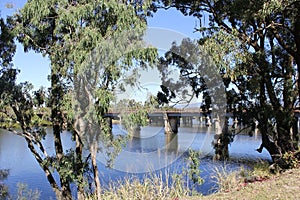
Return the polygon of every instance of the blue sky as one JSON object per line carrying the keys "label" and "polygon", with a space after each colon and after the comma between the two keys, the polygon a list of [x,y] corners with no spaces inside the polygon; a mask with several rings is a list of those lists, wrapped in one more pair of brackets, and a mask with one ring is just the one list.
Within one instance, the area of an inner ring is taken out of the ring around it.
{"label": "blue sky", "polygon": [[[22,70],[18,78],[19,82],[27,81],[31,82],[35,87],[36,90],[41,86],[49,87],[50,83],[47,81],[47,77],[50,73],[50,65],[48,59],[41,56],[41,54],[37,54],[31,51],[25,54],[22,47],[19,43],[17,46],[17,51],[13,61],[15,66]],[[194,29],[197,25],[197,19],[192,17],[183,16],[180,12],[174,9],[170,9],[168,10],[160,10],[151,18],[149,18],[148,23],[149,28],[153,27],[157,28],[166,29],[169,31],[175,31],[182,35],[192,38],[198,38],[198,33],[194,33]],[[0,8],[2,17],[10,15],[17,10],[15,9],[21,8],[26,2],[26,0],[2,0],[0,3]],[[14,5],[14,8],[10,9],[5,7],[6,3],[10,3]],[[155,40],[164,42],[164,38],[157,35]]]}

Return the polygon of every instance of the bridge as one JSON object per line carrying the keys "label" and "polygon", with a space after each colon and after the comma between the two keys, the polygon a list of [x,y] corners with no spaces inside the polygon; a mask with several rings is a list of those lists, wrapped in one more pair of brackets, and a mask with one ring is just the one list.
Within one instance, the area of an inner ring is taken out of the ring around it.
{"label": "bridge", "polygon": [[[199,119],[199,123],[203,123],[207,126],[211,126],[215,121],[217,119],[212,119],[212,117],[208,112],[204,112],[200,109],[183,109],[161,110],[149,110],[148,112],[149,124],[159,125],[165,127],[165,133],[167,134],[174,133],[178,133],[178,126],[193,127],[193,119]],[[119,120],[124,115],[137,112],[137,110],[132,110],[128,109],[123,111],[117,110],[111,111],[105,115],[110,119],[110,123],[112,126],[112,119]],[[233,122],[237,127],[238,122],[236,118],[234,119],[233,113],[226,113],[226,118],[232,118]],[[297,127],[299,127],[300,110],[295,110],[295,116],[298,120]]]}
{"label": "bridge", "polygon": [[[178,131],[178,127],[181,124],[185,126],[193,126],[193,120],[196,116],[200,121],[204,117],[209,116],[208,114],[198,109],[190,109],[184,110],[174,109],[172,110],[152,110],[148,111],[149,124],[153,124],[160,125],[165,127],[165,133],[177,133]],[[110,118],[112,121],[112,119],[119,120],[123,117],[121,116],[124,115],[137,112],[137,110],[126,110],[122,111],[118,110],[114,110],[106,114],[106,116]],[[207,117],[206,120],[206,125],[210,126],[211,125],[210,118],[211,117]]]}

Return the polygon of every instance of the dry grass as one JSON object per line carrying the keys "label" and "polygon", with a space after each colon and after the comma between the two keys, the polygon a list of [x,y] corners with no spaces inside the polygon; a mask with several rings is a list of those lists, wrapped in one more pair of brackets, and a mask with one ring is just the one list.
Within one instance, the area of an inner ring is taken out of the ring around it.
{"label": "dry grass", "polygon": [[265,200],[276,199],[289,200],[300,199],[300,168],[296,168],[298,169],[294,169],[286,171],[281,174],[273,175],[268,174],[268,178],[266,179],[265,172],[261,172],[265,178],[258,179],[258,176],[250,182],[245,182],[241,184],[239,182],[238,187],[230,187],[231,191],[224,191],[213,194],[208,196],[198,197],[187,197],[182,199],[190,199],[188,200],[194,199],[215,200],[224,199],[229,200],[227,199],[248,200]]}
{"label": "dry grass", "polygon": [[232,171],[228,170],[225,165],[222,167],[215,167],[212,178],[214,179],[217,186],[216,190],[217,189],[220,192],[227,192],[233,190],[239,186],[243,181],[244,180],[240,177],[241,171],[243,174],[244,169],[241,168],[240,170]]}
{"label": "dry grass", "polygon": [[[226,200],[230,199],[245,200],[261,200],[278,199],[289,200],[300,199],[300,168],[289,170],[282,173],[274,175],[269,173],[269,167],[268,163],[260,162],[253,165],[253,170],[250,171],[243,168],[235,171],[229,171],[224,167],[215,168],[215,179],[218,183],[219,189],[218,193],[206,196],[191,196],[191,191],[186,187],[184,177],[177,174],[171,182],[164,182],[162,174],[147,177],[146,176],[142,183],[138,178],[125,179],[125,181],[113,184],[106,190],[102,194],[102,199],[131,199],[136,200],[145,199],[150,200],[154,199],[161,200],[168,199],[177,200],[181,199],[194,200],[198,199],[211,200],[217,200],[222,199]],[[89,200],[93,200],[93,198],[89,198]]]}
{"label": "dry grass", "polygon": [[[185,197],[191,194],[191,190],[187,187],[186,183],[185,178],[179,174],[175,174],[171,177],[167,174],[163,175],[161,172],[160,174],[151,175],[150,177],[144,177],[143,180],[138,179],[137,177],[125,178],[125,180],[114,183],[111,184],[109,188],[102,191],[102,195],[101,199],[106,200],[115,200],[119,199],[134,200],[153,200],[176,199],[180,199]],[[87,200],[93,200],[96,198],[91,197]]]}

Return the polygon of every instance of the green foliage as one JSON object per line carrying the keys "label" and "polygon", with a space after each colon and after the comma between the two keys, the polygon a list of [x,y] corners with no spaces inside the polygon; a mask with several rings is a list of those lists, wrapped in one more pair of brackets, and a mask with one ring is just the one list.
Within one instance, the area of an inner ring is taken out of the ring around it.
{"label": "green foliage", "polygon": [[[77,184],[77,186],[81,186],[84,187],[88,185],[87,177],[86,176],[83,180],[83,176],[79,176],[76,174],[80,174],[90,176],[91,172],[91,170],[88,165],[90,161],[89,162],[90,157],[84,158],[80,158],[78,159],[76,154],[74,150],[72,149],[68,149],[70,150],[66,150],[66,152],[60,160],[59,160],[54,156],[50,156],[43,160],[42,166],[45,166],[50,167],[52,172],[57,172],[63,180],[64,181]],[[86,159],[86,162],[83,167],[81,166],[82,160],[80,159]]]}
{"label": "green foliage", "polygon": [[[163,105],[163,104],[174,103],[189,103],[194,96],[199,97],[203,95],[203,102],[207,101],[210,104],[211,99],[208,94],[209,90],[212,93],[213,89],[207,87],[206,82],[209,79],[213,79],[212,75],[218,74],[218,72],[214,69],[206,58],[205,52],[200,50],[200,46],[198,45],[196,41],[193,41],[188,38],[184,38],[178,46],[174,41],[169,51],[166,52],[164,56],[159,59],[159,63],[157,67],[161,74],[162,85],[161,86],[161,92],[158,92],[157,97],[159,103]],[[178,72],[179,76],[175,77],[174,72]],[[213,74],[208,72],[207,70],[213,71]],[[203,77],[206,76],[206,79]],[[208,108],[210,105],[207,105]]]}
{"label": "green foliage", "polygon": [[117,104],[114,109],[120,112],[120,122],[124,129],[127,130],[130,135],[133,135],[134,132],[142,126],[146,126],[148,122],[148,111],[151,109],[150,104],[148,107],[143,105],[139,102],[137,102],[133,99],[121,99]]}
{"label": "green foliage", "polygon": [[106,90],[102,88],[98,88],[96,92],[96,96],[97,102],[96,101],[97,116],[103,117],[104,114],[108,113],[109,106],[111,102],[112,102],[114,98],[113,94],[109,91]]}
{"label": "green foliage", "polygon": [[75,116],[73,104],[73,99],[72,92],[68,92],[63,96],[62,103],[62,110],[64,111],[64,115],[68,124],[68,125],[72,123],[74,119]]}
{"label": "green foliage", "polygon": [[0,110],[2,127],[6,128],[10,128],[14,122],[14,120],[16,117],[13,112],[9,105],[12,99],[13,94],[15,90],[14,87],[14,83],[16,80],[16,76],[19,70],[13,68],[11,62],[16,50],[16,46],[14,42],[14,35],[12,31],[13,27],[11,26],[9,22],[11,22],[11,17],[6,18],[7,24],[1,16],[0,18],[0,98]]}
{"label": "green foliage", "polygon": [[[236,82],[239,77],[247,74],[247,69],[244,63],[248,63],[252,62],[252,57],[248,50],[244,44],[238,36],[238,32],[227,33],[227,32],[221,29],[221,30],[213,34],[212,37],[206,39],[204,44],[204,49],[211,58],[214,63],[222,74],[222,78],[230,81],[231,82]],[[224,85],[225,83],[227,88],[228,86],[225,81]]]}
{"label": "green foliage", "polygon": [[189,168],[188,171],[189,177],[193,182],[194,184],[198,184],[200,185],[205,181],[201,178],[200,173],[201,173],[200,166],[200,158],[201,152],[197,152],[191,149],[189,149],[189,154],[188,158],[189,164],[188,163]]}
{"label": "green foliage", "polygon": [[150,95],[147,99],[144,104],[144,107],[149,110],[154,109],[160,108],[159,107],[158,99],[153,95]]}
{"label": "green foliage", "polygon": [[39,107],[43,105],[46,101],[46,96],[45,91],[43,87],[40,88],[40,89],[34,92],[34,102],[35,106],[38,106]]}
{"label": "green foliage", "polygon": [[[242,0],[228,1],[224,0],[212,1],[161,1],[153,4],[154,8],[175,7],[184,14],[197,17],[200,21],[200,27],[196,29],[201,36],[199,43],[206,51],[220,72],[227,94],[227,109],[249,126],[253,126],[255,120],[259,122],[258,127],[263,136],[262,147],[267,149],[275,161],[277,156],[287,152],[297,150],[295,143],[297,139],[295,132],[290,131],[294,120],[294,112],[296,102],[300,95],[300,80],[297,76],[300,66],[300,57],[298,52],[300,45],[296,38],[299,38],[300,28],[300,20],[299,0],[266,0],[262,1]],[[192,80],[196,86],[202,86],[197,80]]]}
{"label": "green foliage", "polygon": [[146,126],[148,121],[148,112],[145,110],[136,110],[136,111],[126,114],[125,114],[121,116],[121,121],[122,125],[129,133],[133,132],[135,128],[137,128],[141,126]]}
{"label": "green foliage", "polygon": [[11,68],[3,69],[0,72],[0,85],[2,86],[0,90],[1,96],[0,104],[0,108],[1,112],[5,114],[7,121],[16,121],[20,123],[20,126],[24,126],[25,129],[30,129],[33,124],[37,122],[37,118],[33,119],[34,115],[33,104],[33,100],[31,96],[31,91],[33,87],[30,83],[26,82],[18,84],[16,84],[16,77],[19,71],[15,69]]}
{"label": "green foliage", "polygon": [[275,170],[280,171],[283,169],[290,169],[297,168],[299,165],[299,160],[296,155],[298,153],[292,152],[286,152],[282,157],[281,159],[280,157],[280,160],[276,162],[276,163],[277,166],[274,167],[279,168]]}
{"label": "green foliage", "polygon": [[[16,46],[14,42],[14,35],[12,31],[13,27],[9,24],[11,23],[5,23],[5,21],[0,15],[0,68],[1,66],[0,71],[2,74],[2,70],[6,68],[10,68],[11,66],[11,62],[14,55],[15,54]],[[11,17],[8,17],[6,20],[9,22],[11,22]]]}
{"label": "green foliage", "polygon": [[[71,198],[70,183],[76,183],[79,189],[83,183],[87,167],[91,167],[89,159],[82,158],[82,149],[84,144],[94,158],[97,153],[99,141],[102,144],[108,156],[108,162],[112,163],[124,144],[124,138],[112,135],[110,126],[105,117],[111,103],[114,99],[114,92],[122,80],[126,84],[134,84],[136,76],[126,77],[128,71],[136,70],[140,67],[144,69],[153,63],[157,54],[154,48],[144,48],[141,42],[143,34],[146,28],[146,23],[145,19],[150,1],[136,2],[102,1],[98,0],[80,1],[49,0],[51,1],[32,0],[27,2],[23,8],[11,18],[7,18],[7,25],[1,18],[0,63],[1,67],[0,72],[0,111],[19,123],[23,132],[19,134],[24,136],[32,153],[45,172],[50,183],[59,199],[62,193],[66,199]],[[16,84],[16,76],[19,71],[13,68],[10,63],[15,50],[14,39],[15,35],[26,51],[33,50],[49,58],[51,65],[49,99],[46,91],[42,88],[32,93],[32,86],[28,83]],[[55,155],[50,158],[41,141],[45,136],[45,129],[40,127],[46,121],[52,121],[55,150]],[[74,125],[74,138],[76,142],[76,150],[70,152],[63,149],[60,134],[68,125]],[[59,182],[53,178],[54,170],[59,176]],[[45,103],[51,110],[44,110]],[[8,110],[12,110],[13,114],[9,115]],[[97,147],[88,149],[89,145]],[[99,178],[93,176],[94,180]]]}

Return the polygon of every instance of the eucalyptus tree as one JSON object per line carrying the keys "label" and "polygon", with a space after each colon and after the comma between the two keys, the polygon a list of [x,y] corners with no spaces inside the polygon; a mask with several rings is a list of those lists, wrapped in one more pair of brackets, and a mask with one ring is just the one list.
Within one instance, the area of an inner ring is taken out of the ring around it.
{"label": "eucalyptus tree", "polygon": [[186,15],[192,15],[199,19],[199,28],[196,29],[202,38],[198,42],[205,47],[218,67],[224,81],[225,86],[230,86],[228,91],[228,110],[244,119],[244,123],[253,124],[255,120],[258,121],[258,127],[262,135],[262,145],[257,151],[261,152],[262,148],[266,148],[273,160],[283,167],[290,167],[284,158],[287,153],[296,152],[298,148],[298,138],[295,126],[296,121],[294,112],[299,94],[299,39],[299,14],[300,2],[295,0],[266,0],[262,1],[242,0],[229,1],[225,0],[210,1],[212,0],[190,1],[174,0],[176,1],[158,1],[153,4],[154,9],[175,7]]}
{"label": "eucalyptus tree", "polygon": [[[12,33],[12,26],[9,25],[0,15],[0,86],[1,84],[0,91],[0,97],[1,95],[0,104],[0,112],[3,119],[9,117],[10,113],[8,113],[7,109],[9,109],[6,103],[7,103],[7,99],[8,99],[4,91],[7,89],[11,89],[10,85],[11,83],[11,78],[9,77],[15,77],[18,71],[18,70],[14,69],[11,63],[13,57],[15,53],[16,47],[14,40],[14,36]],[[11,18],[8,18],[7,21],[11,21]]]}
{"label": "eucalyptus tree", "polygon": [[[9,78],[10,77],[15,77],[18,71],[19,70],[13,69],[13,65],[11,63],[16,50],[16,46],[14,40],[14,36],[12,32],[12,26],[8,23],[6,23],[4,19],[0,16],[0,68],[0,74],[1,90],[4,90],[4,87],[6,82]],[[1,92],[1,111],[2,111],[5,101],[5,97],[3,92]],[[12,18],[7,18],[7,21],[10,22]]]}
{"label": "eucalyptus tree", "polygon": [[[215,149],[215,159],[228,159],[229,156],[228,145],[232,140],[233,136],[228,128],[228,124],[226,118],[226,89],[223,83],[223,79],[217,67],[204,48],[199,45],[197,41],[193,41],[188,38],[184,38],[180,44],[173,43],[170,49],[166,52],[164,56],[160,58],[158,68],[161,74],[162,86],[161,85],[162,92],[158,92],[157,97],[159,103],[179,102],[185,104],[188,108],[188,104],[196,99],[201,103],[198,108],[206,118],[215,120],[216,134],[212,143]],[[169,75],[173,72],[175,67],[180,73],[178,80]]]}
{"label": "eucalyptus tree", "polygon": [[[7,24],[0,14],[0,63],[1,69],[5,69],[11,67],[11,62],[14,55],[15,54],[16,46],[14,42],[14,36],[11,31],[12,28],[8,22]],[[10,22],[11,20],[11,18],[7,18],[6,22],[7,21]]]}
{"label": "eucalyptus tree", "polygon": [[[153,61],[156,56],[156,50],[151,48],[143,49],[140,43],[136,46],[131,44],[142,39],[143,32],[146,27],[146,20],[148,1],[110,1],[90,0],[86,1],[64,0],[29,0],[21,10],[14,16],[14,20],[11,24],[19,42],[23,44],[25,51],[32,50],[49,58],[51,66],[51,73],[49,77],[51,84],[50,91],[51,121],[52,121],[55,152],[54,156],[48,154],[41,141],[46,132],[37,125],[32,123],[34,114],[33,109],[33,100],[29,95],[29,85],[15,86],[15,75],[11,81],[18,95],[11,96],[11,102],[16,102],[17,106],[13,106],[17,120],[22,128],[22,133],[17,133],[25,138],[30,150],[45,173],[58,199],[72,199],[71,184],[74,183],[77,187],[77,199],[83,199],[86,191],[87,181],[85,174],[89,172],[89,159],[90,157],[93,174],[94,189],[90,187],[90,192],[95,193],[100,199],[100,184],[96,159],[99,139],[111,149],[120,149],[120,139],[115,140],[105,119],[106,114],[113,99],[114,93],[117,86],[124,88],[119,82],[123,79],[126,84],[134,82],[125,78],[125,72],[141,66],[146,67],[148,61]],[[67,124],[71,124],[73,128],[73,134],[76,144],[75,150],[68,150],[64,149],[61,138],[61,132],[67,128]],[[90,151],[90,155],[85,158],[83,154],[83,147]],[[54,177],[54,171],[59,175],[59,182]]]}

